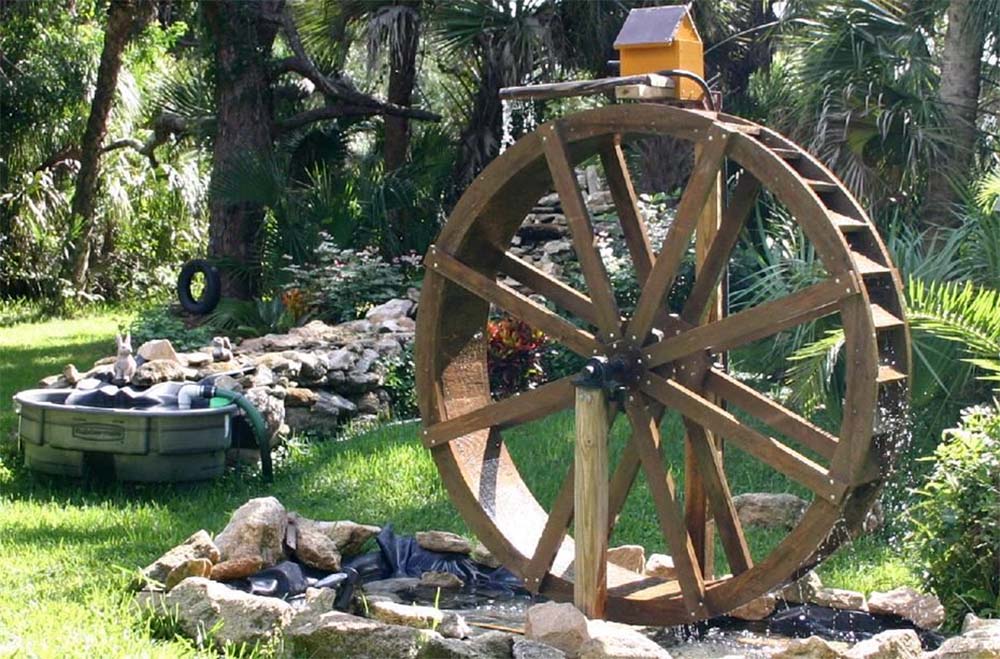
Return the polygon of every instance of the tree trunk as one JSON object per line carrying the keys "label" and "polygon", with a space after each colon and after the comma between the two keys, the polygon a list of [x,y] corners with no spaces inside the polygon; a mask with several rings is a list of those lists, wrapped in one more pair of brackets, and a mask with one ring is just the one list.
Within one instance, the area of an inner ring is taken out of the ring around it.
{"label": "tree trunk", "polygon": [[250,159],[265,161],[273,156],[273,107],[268,68],[269,58],[280,21],[284,0],[213,0],[202,4],[203,12],[214,40],[216,85],[215,93],[217,130],[214,141],[212,180],[210,195],[209,257],[219,261],[223,296],[248,299],[258,290],[260,266],[259,234],[265,210],[260,204],[227,197],[220,183],[238,174]]}
{"label": "tree trunk", "polygon": [[947,16],[947,26],[942,53],[939,96],[944,116],[951,135],[951,144],[945,149],[944,158],[931,168],[922,215],[923,222],[929,227],[953,225],[955,220],[950,208],[958,198],[958,187],[972,168],[976,138],[976,120],[980,89],[985,32],[983,21],[974,15],[974,0],[951,0]]}
{"label": "tree trunk", "polygon": [[[399,25],[399,32],[396,43],[389,46],[389,63],[390,67],[387,98],[388,102],[404,107],[410,107],[416,75],[416,61],[418,52],[420,33],[420,16],[416,10],[408,7],[402,10],[406,12]],[[409,121],[406,117],[386,116],[384,150],[385,170],[389,172],[399,169],[406,162],[410,134]]]}
{"label": "tree trunk", "polygon": [[141,31],[152,17],[153,4],[146,0],[112,0],[108,9],[108,19],[93,100],[81,145],[80,167],[70,210],[80,225],[80,233],[74,244],[67,274],[77,290],[85,290],[93,240],[96,228],[94,212],[103,142],[106,135],[108,119],[114,99],[124,49],[133,35]]}
{"label": "tree trunk", "polygon": [[468,123],[460,136],[457,160],[452,183],[454,187],[449,195],[449,206],[453,205],[465,189],[475,178],[499,153],[502,135],[503,107],[498,92],[504,85],[502,70],[503,64],[487,53],[484,57],[472,110],[468,118]]}

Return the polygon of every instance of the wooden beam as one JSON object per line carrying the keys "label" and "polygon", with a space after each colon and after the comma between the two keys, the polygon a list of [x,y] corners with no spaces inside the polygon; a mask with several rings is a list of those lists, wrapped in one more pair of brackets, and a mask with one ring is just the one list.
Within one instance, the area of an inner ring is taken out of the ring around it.
{"label": "wooden beam", "polygon": [[573,518],[575,490],[575,465],[571,463],[553,503],[533,554],[522,575],[527,589],[535,594],[540,590],[545,576],[549,571],[563,541]]}
{"label": "wooden beam", "polygon": [[543,296],[556,305],[592,325],[598,326],[597,311],[589,297],[539,269],[530,263],[508,252],[503,252],[500,257],[499,264],[500,271],[526,286],[533,292]]}
{"label": "wooden beam", "polygon": [[600,153],[605,175],[616,209],[625,242],[633,262],[638,282],[645,282],[651,270],[654,257],[645,222],[638,207],[637,198],[622,148],[619,137]]}
{"label": "wooden beam", "polygon": [[641,386],[642,390],[701,426],[724,438],[731,443],[802,485],[827,501],[838,502],[846,492],[846,484],[830,476],[826,469],[776,439],[764,435],[745,425],[730,413],[687,388],[674,381],[664,379],[651,373],[646,375]]}
{"label": "wooden beam", "polygon": [[574,464],[575,481],[574,490],[575,523],[574,592],[574,604],[589,618],[598,619],[604,617],[607,594],[608,504],[608,422],[607,397],[603,389],[578,386],[576,390],[575,427],[576,438]]}
{"label": "wooden beam", "polygon": [[502,429],[529,422],[570,407],[573,403],[573,375],[544,384],[533,390],[517,394],[448,420],[434,424],[424,429],[422,435],[424,445],[428,448],[446,443],[475,431],[491,427]]}
{"label": "wooden beam", "polygon": [[532,327],[563,343],[574,352],[587,357],[604,352],[604,348],[591,333],[581,329],[511,288],[485,276],[432,245],[425,266],[447,278],[454,283],[522,320]]}

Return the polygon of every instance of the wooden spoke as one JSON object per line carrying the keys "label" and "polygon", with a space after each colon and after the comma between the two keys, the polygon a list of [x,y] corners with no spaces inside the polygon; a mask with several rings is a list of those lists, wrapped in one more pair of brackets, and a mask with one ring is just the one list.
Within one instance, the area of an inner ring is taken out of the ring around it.
{"label": "wooden spoke", "polygon": [[512,396],[451,419],[427,427],[423,432],[423,443],[428,447],[436,446],[485,428],[493,427],[503,429],[538,419],[560,410],[572,407],[574,398],[574,387],[571,381],[577,376],[573,375],[547,383],[535,389]]}
{"label": "wooden spoke", "polygon": [[652,328],[657,314],[661,309],[664,299],[671,288],[697,222],[700,213],[716,184],[716,178],[723,165],[730,132],[716,126],[710,130],[700,157],[696,163],[677,207],[675,219],[668,231],[659,254],[643,289],[627,331],[629,336],[634,336],[642,344]]}
{"label": "wooden spoke", "polygon": [[542,131],[543,146],[550,172],[572,235],[574,248],[585,280],[597,310],[600,331],[609,339],[614,340],[620,338],[621,321],[611,282],[599,252],[590,216],[576,178],[566,144],[555,121]]}
{"label": "wooden spoke", "polygon": [[636,196],[623,151],[620,144],[620,138],[616,140],[600,153],[601,159],[607,181],[617,212],[625,241],[634,265],[638,282],[645,282],[653,265],[653,252],[644,221],[638,207]]}
{"label": "wooden spoke", "polygon": [[737,407],[793,440],[817,453],[827,459],[831,459],[838,445],[839,440],[836,436],[820,428],[794,412],[777,403],[726,373],[717,369],[709,369],[704,382],[705,389]]}
{"label": "wooden spoke", "polygon": [[685,418],[685,426],[689,443],[693,452],[713,517],[733,575],[737,575],[748,570],[752,565],[752,560],[733,501],[723,467],[721,455],[714,445],[713,441],[704,428]]}
{"label": "wooden spoke", "polygon": [[829,501],[839,501],[845,492],[846,484],[831,478],[826,469],[776,439],[764,435],[746,426],[726,410],[676,382],[648,373],[641,386],[643,391],[709,431],[724,438],[746,452],[814,492],[817,496]]}
{"label": "wooden spoke", "polygon": [[662,532],[673,558],[686,608],[693,618],[702,614],[705,606],[705,583],[690,537],[685,526],[682,508],[678,500],[674,481],[663,465],[658,426],[640,401],[631,401],[626,404],[626,410],[633,429],[632,442],[640,458],[657,512]]}
{"label": "wooden spoke", "polygon": [[598,326],[598,319],[597,312],[590,298],[509,252],[505,252],[500,258],[499,268],[502,272],[520,282],[536,293],[542,295],[560,307],[593,325]]}
{"label": "wooden spoke", "polygon": [[587,357],[603,352],[603,347],[592,334],[581,329],[511,288],[485,276],[442,251],[431,247],[428,267],[470,292],[506,311],[553,338],[560,340],[568,347],[579,354]]}
{"label": "wooden spoke", "polygon": [[723,214],[721,223],[702,263],[691,292],[681,314],[681,318],[690,324],[700,324],[709,308],[712,297],[725,270],[729,257],[739,238],[740,231],[753,207],[760,189],[760,183],[748,173],[744,173],[734,191],[732,199]]}
{"label": "wooden spoke", "polygon": [[723,351],[744,345],[752,341],[836,312],[841,299],[858,293],[859,287],[852,277],[843,276],[816,284],[780,299],[764,303],[708,324],[697,326],[651,346],[645,351],[649,366],[657,366],[703,350]]}
{"label": "wooden spoke", "polygon": [[533,555],[526,566],[523,577],[527,588],[533,592],[537,592],[544,576],[550,569],[568,530],[573,517],[575,470],[572,461],[552,505],[546,522],[538,541]]}

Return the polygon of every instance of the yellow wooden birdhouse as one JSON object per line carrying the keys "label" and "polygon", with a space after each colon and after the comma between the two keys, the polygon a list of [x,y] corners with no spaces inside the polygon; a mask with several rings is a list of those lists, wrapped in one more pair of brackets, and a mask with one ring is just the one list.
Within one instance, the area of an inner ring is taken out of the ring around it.
{"label": "yellow wooden birdhouse", "polygon": [[[622,76],[657,72],[668,69],[683,69],[704,77],[703,45],[692,18],[689,4],[632,9],[616,39],[614,46],[619,52],[620,72]],[[703,95],[700,86],[692,80],[680,78],[676,80],[676,98],[686,100],[697,100]]]}

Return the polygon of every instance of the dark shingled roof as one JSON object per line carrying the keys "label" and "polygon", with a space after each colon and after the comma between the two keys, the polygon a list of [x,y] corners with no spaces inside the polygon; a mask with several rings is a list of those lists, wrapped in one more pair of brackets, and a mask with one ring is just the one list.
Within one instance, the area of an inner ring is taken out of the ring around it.
{"label": "dark shingled roof", "polygon": [[614,43],[616,49],[622,46],[651,45],[658,45],[672,42],[683,19],[689,10],[689,5],[674,5],[667,6],[631,9],[623,26]]}

